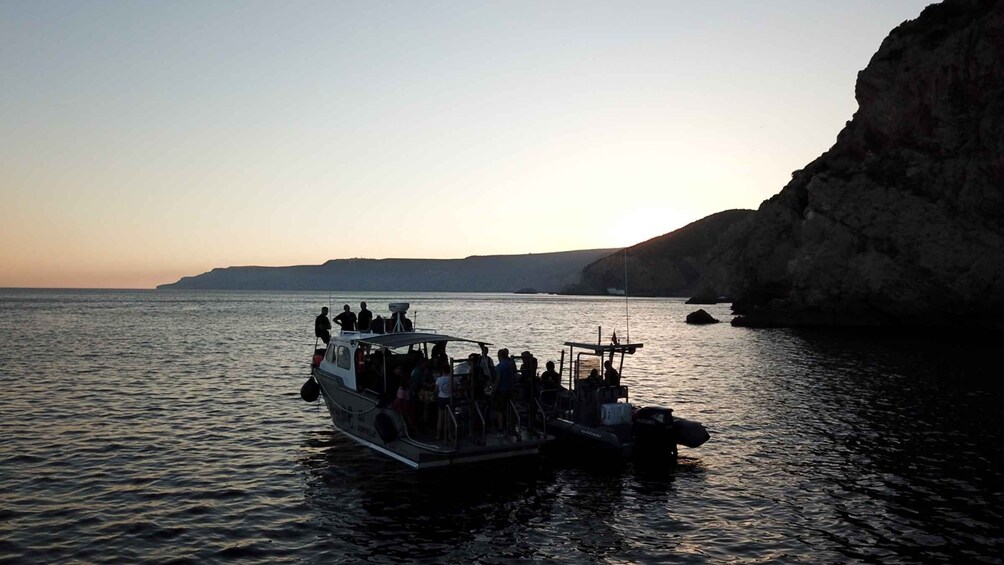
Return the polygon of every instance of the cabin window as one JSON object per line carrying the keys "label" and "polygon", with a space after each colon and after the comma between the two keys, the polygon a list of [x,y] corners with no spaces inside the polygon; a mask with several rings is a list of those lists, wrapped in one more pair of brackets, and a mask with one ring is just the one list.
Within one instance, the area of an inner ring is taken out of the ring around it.
{"label": "cabin window", "polygon": [[343,346],[339,346],[337,352],[337,367],[344,369],[350,369],[352,365],[352,357],[348,347]]}

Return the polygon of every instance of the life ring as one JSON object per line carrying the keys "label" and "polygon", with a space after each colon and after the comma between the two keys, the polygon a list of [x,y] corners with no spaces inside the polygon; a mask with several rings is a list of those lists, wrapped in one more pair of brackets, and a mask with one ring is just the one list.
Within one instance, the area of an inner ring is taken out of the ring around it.
{"label": "life ring", "polygon": [[379,413],[374,419],[374,427],[381,440],[386,444],[393,442],[397,437],[397,429],[392,420],[386,413]]}
{"label": "life ring", "polygon": [[306,402],[313,402],[319,397],[320,387],[312,375],[302,386],[300,392],[301,398]]}

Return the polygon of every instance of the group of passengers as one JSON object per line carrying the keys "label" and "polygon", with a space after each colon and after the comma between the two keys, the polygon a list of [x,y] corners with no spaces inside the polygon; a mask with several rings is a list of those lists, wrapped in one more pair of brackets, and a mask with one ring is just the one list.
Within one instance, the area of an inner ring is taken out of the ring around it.
{"label": "group of passengers", "polygon": [[[342,331],[358,331],[363,332],[370,331],[373,315],[371,311],[367,309],[367,302],[361,302],[359,314],[352,312],[349,305],[345,304],[342,312],[333,318],[334,323],[337,324]],[[315,335],[322,340],[325,344],[329,343],[332,326],[332,320],[328,320],[328,307],[322,307],[321,312],[315,319]]]}
{"label": "group of passengers", "polygon": [[437,413],[436,430],[438,439],[445,439],[449,407],[455,394],[459,393],[464,384],[458,376],[454,376],[447,358],[426,358],[416,351],[403,356],[404,360],[396,365],[392,371],[393,377],[389,380],[387,388],[395,391],[392,408],[403,416],[411,429],[423,431],[430,425],[431,414],[434,403]]}
{"label": "group of passengers", "polygon": [[[457,400],[471,400],[480,404],[488,411],[486,424],[494,426],[494,431],[501,432],[506,429],[509,402],[515,399],[529,399],[544,391],[561,389],[560,378],[551,361],[546,364],[547,370],[537,376],[537,361],[528,350],[519,355],[522,361],[519,369],[506,347],[497,351],[497,364],[489,354],[486,346],[482,345],[480,353],[473,353],[454,367],[445,353],[446,342],[436,342],[427,358],[418,351],[394,357],[398,359],[386,388],[394,391],[393,408],[401,414],[411,429],[431,432],[433,413],[435,409],[435,427],[437,439],[448,439],[450,424],[450,410]],[[533,417],[536,406],[531,401],[528,405]],[[375,352],[370,357],[371,364],[380,352]],[[374,362],[382,363],[382,358]]]}
{"label": "group of passengers", "polygon": [[604,375],[601,377],[597,368],[593,368],[584,382],[591,388],[608,387],[620,387],[620,376],[617,370],[612,367],[612,361],[608,360],[604,362]]}
{"label": "group of passengers", "polygon": [[350,305],[344,304],[343,311],[330,320],[328,318],[328,307],[322,307],[321,312],[315,319],[315,336],[320,339],[327,345],[330,339],[330,332],[332,328],[332,321],[337,325],[341,331],[350,331],[382,333],[397,331],[410,331],[414,329],[412,321],[403,313],[393,312],[387,320],[378,315],[374,317],[373,313],[367,309],[367,302],[361,302],[359,314],[352,311]]}

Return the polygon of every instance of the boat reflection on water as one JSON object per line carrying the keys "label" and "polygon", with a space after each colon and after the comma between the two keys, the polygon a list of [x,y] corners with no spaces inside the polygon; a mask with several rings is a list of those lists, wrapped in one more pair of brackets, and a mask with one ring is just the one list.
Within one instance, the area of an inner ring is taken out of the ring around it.
{"label": "boat reflection on water", "polygon": [[[415,471],[368,450],[361,450],[343,435],[327,430],[305,436],[300,464],[304,477],[304,503],[307,514],[324,527],[310,549],[333,558],[393,560],[405,562],[472,562],[490,555],[492,560],[538,560],[561,562],[596,562],[632,555],[638,540],[631,537],[629,523],[644,519],[649,528],[671,528],[675,522],[668,515],[651,516],[653,508],[667,508],[678,494],[675,480],[681,475],[688,482],[703,482],[703,470],[687,463],[655,469],[642,468],[628,461],[615,466],[597,458],[594,465],[569,462],[565,459],[521,458]],[[671,552],[676,541],[659,542]]]}

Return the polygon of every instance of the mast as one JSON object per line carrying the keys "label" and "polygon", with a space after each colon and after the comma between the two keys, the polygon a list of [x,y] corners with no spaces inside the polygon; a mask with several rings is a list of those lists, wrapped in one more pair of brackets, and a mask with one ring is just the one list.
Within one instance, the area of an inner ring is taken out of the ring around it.
{"label": "mast", "polygon": [[630,343],[630,327],[628,305],[628,281],[627,258],[627,246],[624,249],[624,286],[625,306],[626,328],[626,335],[627,343]]}

